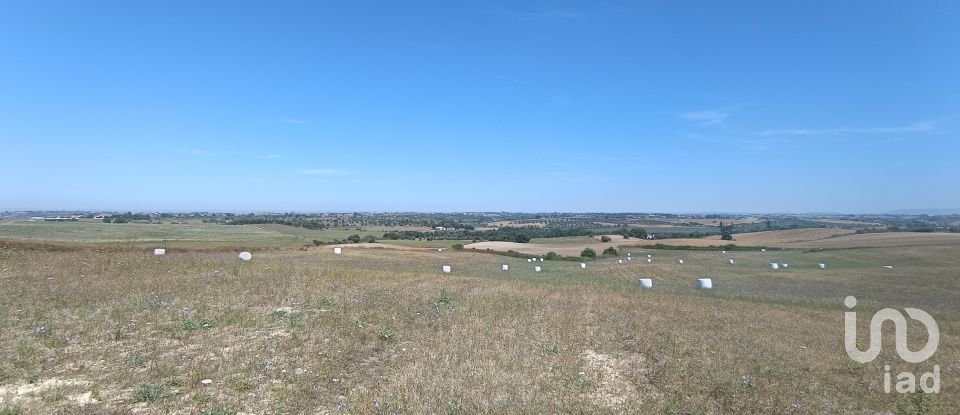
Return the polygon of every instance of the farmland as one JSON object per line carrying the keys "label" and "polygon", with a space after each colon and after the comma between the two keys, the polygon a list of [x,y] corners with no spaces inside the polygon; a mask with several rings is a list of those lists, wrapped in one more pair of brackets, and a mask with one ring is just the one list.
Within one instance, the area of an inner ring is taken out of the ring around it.
{"label": "farmland", "polygon": [[[61,234],[71,249],[52,251],[7,243],[0,251],[0,353],[9,357],[0,362],[0,409],[17,408],[25,413],[196,413],[207,411],[262,413],[536,413],[894,413],[915,403],[916,396],[882,393],[883,364],[898,370],[930,371],[929,364],[906,364],[890,355],[867,364],[854,363],[843,351],[842,297],[856,295],[864,313],[883,307],[920,307],[936,317],[943,339],[933,361],[942,367],[943,391],[925,401],[944,414],[960,411],[960,303],[960,279],[956,247],[929,233],[928,245],[827,250],[793,249],[722,253],[718,251],[650,250],[622,246],[632,240],[610,241],[635,257],[653,256],[652,263],[599,258],[581,269],[576,261],[546,261],[538,274],[525,259],[474,251],[434,250],[451,241],[405,241],[400,250],[345,245],[344,255],[334,256],[328,247],[286,249],[318,234],[287,235],[273,224],[216,227],[243,230],[230,244],[288,244],[254,251],[252,262],[238,261],[235,252],[179,250],[161,258],[127,244],[112,250],[77,243],[84,235]],[[802,230],[749,236],[768,243],[826,243],[862,235],[835,237]],[[590,237],[536,239],[525,245],[576,250],[600,242]],[[695,277],[712,277],[716,288],[708,292],[694,289]],[[226,240],[230,234],[206,233],[197,225],[196,240]],[[654,278],[654,289],[642,290],[635,285],[638,277]],[[789,270],[771,270],[768,262],[790,263]],[[452,274],[440,274],[440,265],[452,265]],[[126,240],[130,234],[95,235]]]}
{"label": "farmland", "polygon": [[147,224],[135,223],[115,224],[95,222],[45,222],[11,221],[0,223],[0,239],[42,242],[53,242],[79,245],[88,244],[152,247],[166,241],[167,246],[173,248],[260,247],[293,247],[309,243],[313,240],[329,241],[347,238],[351,234],[381,236],[384,230],[380,227],[362,228],[349,228],[314,230],[273,224],[227,226],[223,225],[200,223],[172,224]]}

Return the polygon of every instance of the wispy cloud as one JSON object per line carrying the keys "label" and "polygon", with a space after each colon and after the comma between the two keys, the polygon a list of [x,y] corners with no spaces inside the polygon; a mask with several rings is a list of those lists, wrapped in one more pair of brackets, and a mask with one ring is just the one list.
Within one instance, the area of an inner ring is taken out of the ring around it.
{"label": "wispy cloud", "polygon": [[270,154],[262,156],[263,159],[277,159],[282,158],[282,156],[277,154]]}
{"label": "wispy cloud", "polygon": [[312,169],[304,169],[299,171],[298,174],[303,175],[308,175],[331,176],[337,176],[346,175],[350,173],[343,170],[328,168],[314,168]]}
{"label": "wispy cloud", "polygon": [[731,112],[723,109],[711,109],[713,110],[694,111],[681,113],[680,116],[687,120],[700,123],[704,125],[712,125],[721,123],[731,116]]}
{"label": "wispy cloud", "polygon": [[206,156],[212,156],[215,154],[213,153],[205,150],[199,149],[195,149],[190,152],[190,153],[195,156],[205,157]]}
{"label": "wispy cloud", "polygon": [[563,20],[578,19],[584,17],[583,13],[574,10],[566,9],[550,9],[546,10],[530,11],[506,10],[502,10],[497,13],[523,21],[548,20]]}
{"label": "wispy cloud", "polygon": [[883,127],[871,127],[867,128],[855,127],[848,127],[817,129],[806,128],[784,129],[770,129],[757,132],[757,136],[806,136],[829,135],[877,134],[918,133],[934,131],[936,124],[929,122],[918,122],[913,124],[905,126]]}
{"label": "wispy cloud", "polygon": [[285,118],[281,120],[281,122],[291,124],[306,124],[308,121],[302,119],[292,118]]}
{"label": "wispy cloud", "polygon": [[516,83],[524,83],[526,82],[515,78],[511,78],[511,77],[497,75],[495,78],[502,80],[511,82]]}

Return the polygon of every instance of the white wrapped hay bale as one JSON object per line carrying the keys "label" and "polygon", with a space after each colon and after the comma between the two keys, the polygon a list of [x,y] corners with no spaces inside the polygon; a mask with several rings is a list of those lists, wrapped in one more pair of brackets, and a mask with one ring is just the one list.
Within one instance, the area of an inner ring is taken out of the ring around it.
{"label": "white wrapped hay bale", "polygon": [[638,283],[641,288],[652,288],[653,284],[653,283],[652,279],[648,278],[640,278],[639,280],[638,278]]}
{"label": "white wrapped hay bale", "polygon": [[618,264],[623,264],[623,260],[622,259],[618,259]]}
{"label": "white wrapped hay bale", "polygon": [[648,263],[652,263],[652,258],[647,258],[646,261]]}
{"label": "white wrapped hay bale", "polygon": [[535,266],[534,268],[535,272],[539,273],[539,272],[543,271],[542,270],[541,266]]}
{"label": "white wrapped hay bale", "polygon": [[762,248],[761,251],[762,252],[766,252],[766,249]]}
{"label": "white wrapped hay bale", "polygon": [[341,255],[342,253],[342,248],[340,247],[334,247],[333,249],[333,253],[336,255]]}
{"label": "white wrapped hay bale", "polygon": [[729,264],[731,265],[735,265],[735,260],[731,258],[731,259],[728,260]]}
{"label": "white wrapped hay bale", "polygon": [[528,263],[531,263],[532,261],[531,257],[530,259],[529,257],[527,260]]}
{"label": "white wrapped hay bale", "polygon": [[586,263],[580,263],[580,267],[581,269],[585,269],[586,267]]}
{"label": "white wrapped hay bale", "polygon": [[647,254],[647,258],[650,259],[652,258],[652,255],[651,254]]}
{"label": "white wrapped hay bale", "polygon": [[824,263],[819,263],[818,266],[821,269],[826,269],[826,264]]}
{"label": "white wrapped hay bale", "polygon": [[697,279],[697,287],[700,289],[712,289],[713,287],[712,279],[710,278],[701,278]]}
{"label": "white wrapped hay bale", "polygon": [[504,271],[508,271],[509,269],[509,265],[507,264],[502,264],[501,266],[501,270]]}
{"label": "white wrapped hay bale", "polygon": [[677,260],[678,264],[682,264],[684,263],[683,259],[679,259]]}
{"label": "white wrapped hay bale", "polygon": [[785,268],[789,268],[789,264],[788,263],[785,263],[781,264],[781,267],[787,269]]}
{"label": "white wrapped hay bale", "polygon": [[628,262],[629,261],[632,261],[632,257],[627,257]]}
{"label": "white wrapped hay bale", "polygon": [[153,254],[156,256],[163,256],[167,253],[166,252],[165,248],[155,248]]}
{"label": "white wrapped hay bale", "polygon": [[252,254],[249,252],[243,251],[245,252],[241,252],[238,256],[241,260],[246,261],[248,261],[252,259]]}
{"label": "white wrapped hay bale", "polygon": [[442,265],[442,272],[445,273],[451,273],[452,271],[452,267],[448,265],[444,265],[443,267]]}
{"label": "white wrapped hay bale", "polygon": [[895,268],[891,265],[884,265],[883,268],[888,269],[892,269]]}
{"label": "white wrapped hay bale", "polygon": [[542,257],[538,259],[540,260],[538,261],[543,262],[544,260],[544,258]]}
{"label": "white wrapped hay bale", "polygon": [[779,269],[779,264],[777,263],[771,263],[769,264],[770,268],[775,270]]}

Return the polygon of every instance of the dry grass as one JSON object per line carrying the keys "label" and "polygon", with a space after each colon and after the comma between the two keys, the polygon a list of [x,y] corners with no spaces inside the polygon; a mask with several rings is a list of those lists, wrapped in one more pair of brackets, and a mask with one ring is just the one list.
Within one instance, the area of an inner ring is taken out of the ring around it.
{"label": "dry grass", "polygon": [[[473,243],[465,245],[465,249],[490,250],[505,252],[512,250],[520,253],[534,255],[543,255],[552,251],[565,256],[579,256],[583,249],[589,247],[599,253],[608,247],[616,247],[626,242],[621,235],[611,235],[611,242],[604,243],[599,241],[599,236],[595,238],[585,237],[575,237],[555,238],[535,239],[528,243],[522,243],[498,241],[490,241]],[[635,238],[627,241],[640,241]]]}
{"label": "dry grass", "polygon": [[834,228],[805,228],[800,229],[746,233],[734,234],[735,241],[722,241],[718,235],[701,238],[689,238],[661,240],[657,242],[677,246],[717,246],[732,243],[742,246],[757,246],[786,247],[801,243],[806,243],[810,246],[815,246],[831,238],[852,234],[856,231],[846,229]]}
{"label": "dry grass", "polygon": [[[742,253],[736,267],[721,265],[724,257],[712,252],[656,252],[654,264],[593,262],[585,272],[574,263],[547,261],[544,273],[534,274],[524,260],[473,253],[352,250],[338,258],[324,251],[255,253],[254,260],[243,264],[231,253],[182,253],[156,258],[144,252],[53,252],[7,248],[0,252],[0,375],[0,411],[17,406],[27,413],[197,413],[218,408],[251,413],[485,413],[871,414],[892,413],[904,396],[882,394],[882,366],[887,362],[899,371],[914,367],[895,359],[888,344],[881,359],[866,365],[853,364],[842,350],[842,294],[866,282],[870,290],[850,292],[899,304],[942,292],[929,311],[937,318],[944,338],[935,359],[943,368],[943,391],[935,398],[944,414],[960,412],[960,367],[957,258],[942,256],[949,248],[927,254],[917,251],[897,261],[921,287],[905,292],[894,277],[869,278],[876,262],[890,257],[890,252],[811,253],[779,252],[777,259],[797,264],[795,271],[773,275],[762,266],[771,258],[760,253]],[[718,290],[707,294],[690,289],[692,278],[707,272],[716,274]],[[639,274],[656,277],[656,290],[639,291],[633,283]],[[830,259],[832,278],[807,266],[825,258]],[[441,275],[439,265],[453,264],[454,274]],[[818,290],[816,283],[834,281],[828,293]],[[504,260],[512,265],[510,273],[497,271]],[[777,287],[759,283],[778,278]]]}

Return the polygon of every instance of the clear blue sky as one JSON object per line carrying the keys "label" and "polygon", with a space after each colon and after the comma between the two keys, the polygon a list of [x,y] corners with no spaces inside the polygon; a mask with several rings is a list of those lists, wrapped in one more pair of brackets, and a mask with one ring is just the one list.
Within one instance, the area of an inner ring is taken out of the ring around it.
{"label": "clear blue sky", "polygon": [[333,211],[412,210],[856,212],[882,212],[899,208],[960,208],[960,1],[651,2],[353,1],[7,1],[0,6],[0,208]]}

